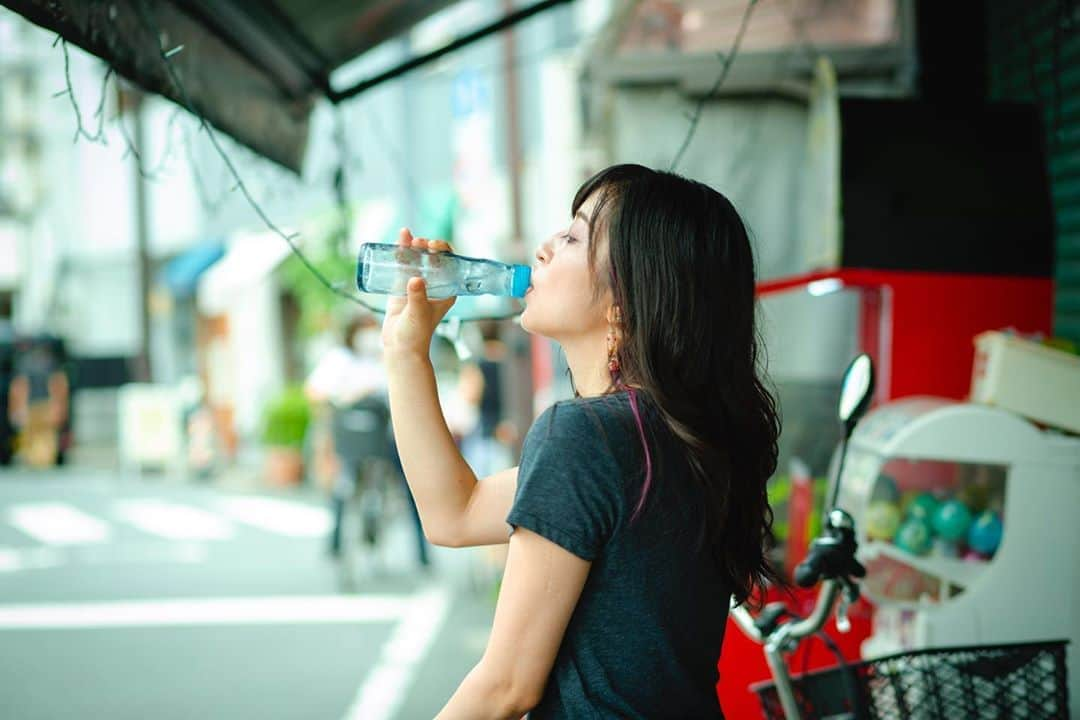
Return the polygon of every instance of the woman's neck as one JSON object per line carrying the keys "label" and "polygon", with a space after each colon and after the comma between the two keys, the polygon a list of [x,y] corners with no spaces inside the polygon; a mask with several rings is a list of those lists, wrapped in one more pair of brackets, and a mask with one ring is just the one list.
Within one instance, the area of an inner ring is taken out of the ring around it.
{"label": "woman's neck", "polygon": [[575,390],[581,397],[591,397],[603,395],[611,389],[612,383],[611,376],[609,371],[605,337],[584,337],[561,343],[573,380]]}

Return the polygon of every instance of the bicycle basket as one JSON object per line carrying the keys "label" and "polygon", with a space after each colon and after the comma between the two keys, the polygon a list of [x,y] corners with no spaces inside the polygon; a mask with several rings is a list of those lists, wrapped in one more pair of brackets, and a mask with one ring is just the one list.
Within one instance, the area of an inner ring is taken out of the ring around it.
{"label": "bicycle basket", "polygon": [[[1068,692],[1064,641],[931,649],[902,653],[792,677],[797,703],[805,720],[1001,720],[1022,718],[1026,720],[1066,720],[1068,716]],[[774,682],[763,682],[753,685],[768,720],[785,719]]]}

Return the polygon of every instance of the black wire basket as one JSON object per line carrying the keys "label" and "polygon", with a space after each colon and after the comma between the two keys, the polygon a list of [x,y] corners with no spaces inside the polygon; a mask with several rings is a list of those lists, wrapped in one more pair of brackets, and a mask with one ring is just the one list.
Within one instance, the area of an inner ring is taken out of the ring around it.
{"label": "black wire basket", "polygon": [[[791,678],[803,720],[1067,720],[1069,711],[1065,647],[1067,640],[1003,645],[942,648],[908,652],[804,674]],[[751,687],[758,694],[767,720],[785,720],[774,682],[761,682]]]}

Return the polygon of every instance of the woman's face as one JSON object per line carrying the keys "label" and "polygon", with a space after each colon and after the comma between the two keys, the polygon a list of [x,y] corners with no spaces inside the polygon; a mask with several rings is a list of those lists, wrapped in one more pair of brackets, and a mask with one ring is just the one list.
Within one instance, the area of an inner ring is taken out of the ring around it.
{"label": "woman's face", "polygon": [[537,249],[532,269],[531,286],[525,297],[525,309],[521,317],[521,324],[526,331],[564,342],[580,336],[607,332],[606,312],[612,301],[611,291],[606,286],[598,298],[594,291],[596,280],[589,266],[589,242],[601,243],[596,249],[595,257],[599,266],[606,253],[606,241],[603,237],[589,238],[589,219],[595,205],[595,194],[581,206],[569,226],[553,235]]}

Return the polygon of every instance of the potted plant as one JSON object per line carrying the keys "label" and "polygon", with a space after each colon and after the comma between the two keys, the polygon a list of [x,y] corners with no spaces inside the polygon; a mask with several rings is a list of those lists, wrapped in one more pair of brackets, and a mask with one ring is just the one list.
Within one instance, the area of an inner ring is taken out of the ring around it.
{"label": "potted plant", "polygon": [[289,386],[270,401],[265,409],[262,440],[266,450],[266,462],[265,473],[267,481],[272,485],[278,486],[299,484],[303,476],[303,458],[302,449],[311,414],[308,401],[300,387]]}

